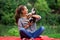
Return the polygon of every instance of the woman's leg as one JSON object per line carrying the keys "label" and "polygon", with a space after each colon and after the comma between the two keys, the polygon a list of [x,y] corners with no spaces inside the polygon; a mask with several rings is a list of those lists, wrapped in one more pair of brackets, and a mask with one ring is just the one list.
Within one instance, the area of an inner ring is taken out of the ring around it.
{"label": "woman's leg", "polygon": [[40,28],[33,33],[33,38],[35,38],[42,34],[42,33],[44,30],[44,26],[41,26]]}
{"label": "woman's leg", "polygon": [[20,31],[21,38],[31,38],[32,37],[31,33],[27,31],[23,28],[21,28]]}

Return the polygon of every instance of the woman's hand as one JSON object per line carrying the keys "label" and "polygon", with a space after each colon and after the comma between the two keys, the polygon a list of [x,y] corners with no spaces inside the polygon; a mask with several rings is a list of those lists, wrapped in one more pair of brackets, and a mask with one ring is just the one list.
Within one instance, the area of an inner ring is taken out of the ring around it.
{"label": "woman's hand", "polygon": [[28,22],[27,25],[24,26],[25,29],[26,27],[26,29],[34,24],[32,23],[34,22]]}
{"label": "woman's hand", "polygon": [[28,13],[30,14],[27,14],[27,15],[28,20],[31,16],[32,18],[32,13]]}
{"label": "woman's hand", "polygon": [[28,25],[31,26],[33,25],[33,20],[32,22],[28,22]]}

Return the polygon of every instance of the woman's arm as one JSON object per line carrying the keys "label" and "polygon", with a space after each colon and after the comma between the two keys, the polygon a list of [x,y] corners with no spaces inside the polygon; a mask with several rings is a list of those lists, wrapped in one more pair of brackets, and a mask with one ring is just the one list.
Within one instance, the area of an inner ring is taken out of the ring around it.
{"label": "woman's arm", "polygon": [[26,25],[22,25],[22,23],[20,19],[19,19],[18,23],[18,27],[19,29],[24,27],[26,29],[32,25],[32,21],[31,24],[29,21]]}
{"label": "woman's arm", "polygon": [[[28,18],[33,17],[34,17],[38,20],[37,21],[41,19],[41,16],[39,15],[35,15],[29,14]],[[24,26],[24,28],[27,28],[33,24],[34,23],[30,22],[32,23],[28,22],[27,25]]]}
{"label": "woman's arm", "polygon": [[27,17],[30,18],[31,17],[35,17],[37,19],[41,19],[41,16],[39,15],[32,15],[32,13],[29,13]]}
{"label": "woman's arm", "polygon": [[41,19],[41,16],[39,15],[32,15],[32,17],[35,17],[37,19]]}

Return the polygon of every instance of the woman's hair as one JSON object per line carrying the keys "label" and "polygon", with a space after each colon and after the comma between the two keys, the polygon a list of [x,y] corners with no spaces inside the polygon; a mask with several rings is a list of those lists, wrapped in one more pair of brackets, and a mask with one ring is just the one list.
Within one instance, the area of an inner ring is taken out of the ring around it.
{"label": "woman's hair", "polygon": [[22,12],[24,9],[24,5],[21,5],[17,8],[16,9],[15,17],[16,23],[17,25],[18,23],[18,21],[21,16]]}

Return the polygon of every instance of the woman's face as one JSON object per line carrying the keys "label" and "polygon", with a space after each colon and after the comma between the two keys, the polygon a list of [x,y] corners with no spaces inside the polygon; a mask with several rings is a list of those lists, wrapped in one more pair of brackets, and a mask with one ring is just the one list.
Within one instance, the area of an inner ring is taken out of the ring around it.
{"label": "woman's face", "polygon": [[26,6],[24,6],[24,10],[22,11],[23,15],[26,15],[28,12],[28,10]]}

